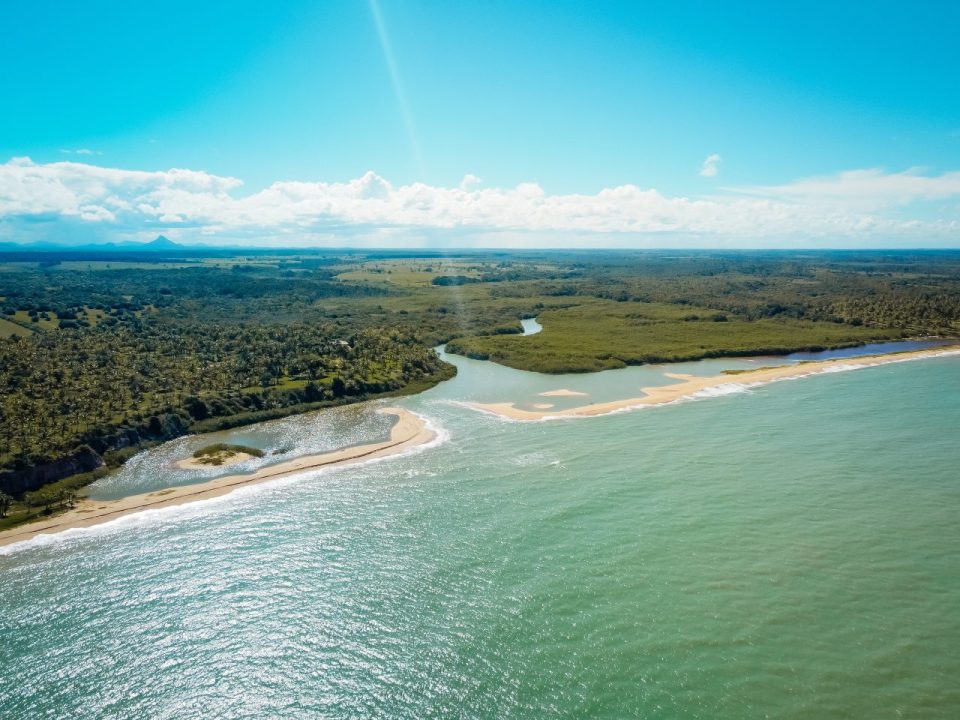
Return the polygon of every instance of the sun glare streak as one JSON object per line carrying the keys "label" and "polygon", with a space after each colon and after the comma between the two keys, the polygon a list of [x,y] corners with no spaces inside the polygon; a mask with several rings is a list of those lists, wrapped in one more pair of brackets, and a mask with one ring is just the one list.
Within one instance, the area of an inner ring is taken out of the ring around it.
{"label": "sun glare streak", "polygon": [[[456,321],[460,329],[460,333],[464,336],[469,335],[469,328],[468,317],[469,309],[464,297],[464,287],[457,285],[450,286],[452,301],[455,307],[455,315]],[[442,262],[452,258],[453,254],[449,251],[445,249],[441,249],[440,254],[441,254]]]}
{"label": "sun glare streak", "polygon": [[424,164],[413,120],[406,97],[404,88],[380,8],[378,0],[368,0],[370,8],[389,75],[403,121],[409,144],[416,163],[418,174],[422,179],[424,175]]}

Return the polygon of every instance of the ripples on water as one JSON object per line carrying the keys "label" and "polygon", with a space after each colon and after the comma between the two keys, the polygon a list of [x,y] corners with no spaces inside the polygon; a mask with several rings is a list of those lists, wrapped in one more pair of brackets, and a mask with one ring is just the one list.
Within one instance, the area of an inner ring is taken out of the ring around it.
{"label": "ripples on water", "polygon": [[[318,454],[341,448],[389,439],[393,418],[375,412],[376,406],[369,404],[342,407],[274,420],[223,432],[180,438],[134,456],[116,473],[95,483],[90,493],[93,499],[108,500],[157,490],[163,488],[206,481],[227,475],[250,472],[303,455]],[[190,457],[195,450],[218,441],[255,447],[265,452],[264,457],[225,467],[212,467],[183,470],[177,466],[177,461]]]}
{"label": "ripples on water", "polygon": [[446,401],[484,392],[469,373],[405,404],[445,427],[450,439],[416,455],[287,479],[172,512],[146,514],[0,558],[0,670],[4,676],[0,716],[19,717],[595,717],[794,718],[821,717],[957,717],[960,704],[955,677],[960,676],[960,557],[958,461],[960,362],[948,358],[874,368],[761,387],[743,394],[575,422],[518,424],[471,412]]}

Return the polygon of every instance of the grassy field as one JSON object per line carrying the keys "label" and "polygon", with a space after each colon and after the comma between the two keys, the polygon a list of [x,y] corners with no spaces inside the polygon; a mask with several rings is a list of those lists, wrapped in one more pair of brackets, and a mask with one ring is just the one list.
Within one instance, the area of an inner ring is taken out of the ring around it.
{"label": "grassy field", "polygon": [[6,338],[16,336],[26,337],[32,334],[31,330],[6,319],[0,318],[0,338]]}
{"label": "grassy field", "polygon": [[192,267],[191,263],[173,262],[162,262],[154,263],[144,262],[98,261],[62,261],[57,266],[59,270],[68,271],[93,271],[116,270],[151,270],[174,269]]}
{"label": "grassy field", "polygon": [[58,327],[57,317],[55,313],[49,313],[50,319],[39,317],[38,321],[34,323],[26,310],[18,310],[12,318],[18,322],[36,329],[45,330],[50,330]]}
{"label": "grassy field", "polygon": [[786,353],[791,351],[855,345],[874,340],[901,338],[904,334],[902,330],[859,327],[823,322],[769,320],[741,321],[708,309],[651,303],[623,303],[595,300],[574,307],[543,311],[538,318],[544,330],[533,336],[498,335],[458,338],[448,344],[449,351],[475,358],[491,360],[515,368],[549,373],[590,372],[646,363],[681,361],[715,356]]}
{"label": "grassy field", "polygon": [[396,260],[367,263],[357,269],[340,273],[337,278],[344,281],[385,283],[405,288],[430,286],[435,278],[443,276],[460,276],[476,278],[480,275],[477,263],[444,259],[427,261],[421,260]]}
{"label": "grassy field", "polygon": [[[342,281],[369,282],[393,288],[397,294],[391,297],[327,302],[325,308],[354,313],[361,309],[386,323],[399,312],[422,318],[438,312],[438,324],[458,336],[447,345],[449,351],[526,370],[552,373],[597,371],[644,363],[692,360],[707,357],[759,354],[779,354],[802,350],[852,346],[876,340],[898,339],[913,334],[909,329],[785,317],[749,319],[737,313],[688,304],[648,302],[621,302],[578,294],[583,282],[572,282],[573,293],[556,295],[556,287],[542,281],[480,282],[454,286],[433,286],[434,278],[445,275],[476,277],[491,267],[461,259],[445,259],[441,261],[378,261],[338,275]],[[519,337],[519,317],[537,315],[545,329],[533,337]],[[548,262],[528,266],[538,272],[559,272],[564,268]],[[783,283],[794,286],[819,285],[819,281],[790,278]]]}

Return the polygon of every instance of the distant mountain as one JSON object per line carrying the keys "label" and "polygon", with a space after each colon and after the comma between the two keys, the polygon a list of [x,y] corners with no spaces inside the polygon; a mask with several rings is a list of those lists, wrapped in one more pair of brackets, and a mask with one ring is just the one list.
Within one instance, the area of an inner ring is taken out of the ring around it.
{"label": "distant mountain", "polygon": [[183,247],[175,242],[170,240],[163,235],[159,235],[156,239],[144,244],[138,248],[147,251],[166,251],[180,249]]}
{"label": "distant mountain", "polygon": [[101,252],[105,253],[118,252],[170,252],[181,253],[204,249],[206,245],[183,245],[175,242],[160,234],[154,240],[147,242],[136,242],[130,241],[75,245],[50,242],[20,243],[5,241],[0,243],[0,252]]}

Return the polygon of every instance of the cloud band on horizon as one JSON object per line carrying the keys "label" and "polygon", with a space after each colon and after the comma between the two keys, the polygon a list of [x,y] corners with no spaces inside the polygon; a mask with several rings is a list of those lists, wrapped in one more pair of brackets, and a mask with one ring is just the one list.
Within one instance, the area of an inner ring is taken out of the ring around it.
{"label": "cloud band on horizon", "polygon": [[277,181],[262,190],[242,195],[242,180],[192,170],[140,171],[109,168],[78,162],[35,163],[28,158],[15,158],[0,166],[0,239],[16,241],[44,239],[70,243],[77,231],[84,241],[145,239],[160,231],[193,242],[299,244],[324,243],[366,234],[390,244],[419,233],[446,244],[460,233],[479,233],[490,246],[552,245],[548,240],[553,234],[570,246],[665,246],[677,237],[679,244],[769,246],[806,240],[809,244],[882,242],[930,246],[956,246],[960,229],[960,171],[927,176],[916,170],[892,173],[875,170],[858,170],[776,186],[727,187],[719,194],[701,198],[673,197],[631,184],[606,188],[594,194],[548,194],[538,183],[523,183],[511,188],[485,188],[472,176],[453,189],[416,183],[398,187],[372,172],[347,182]]}

